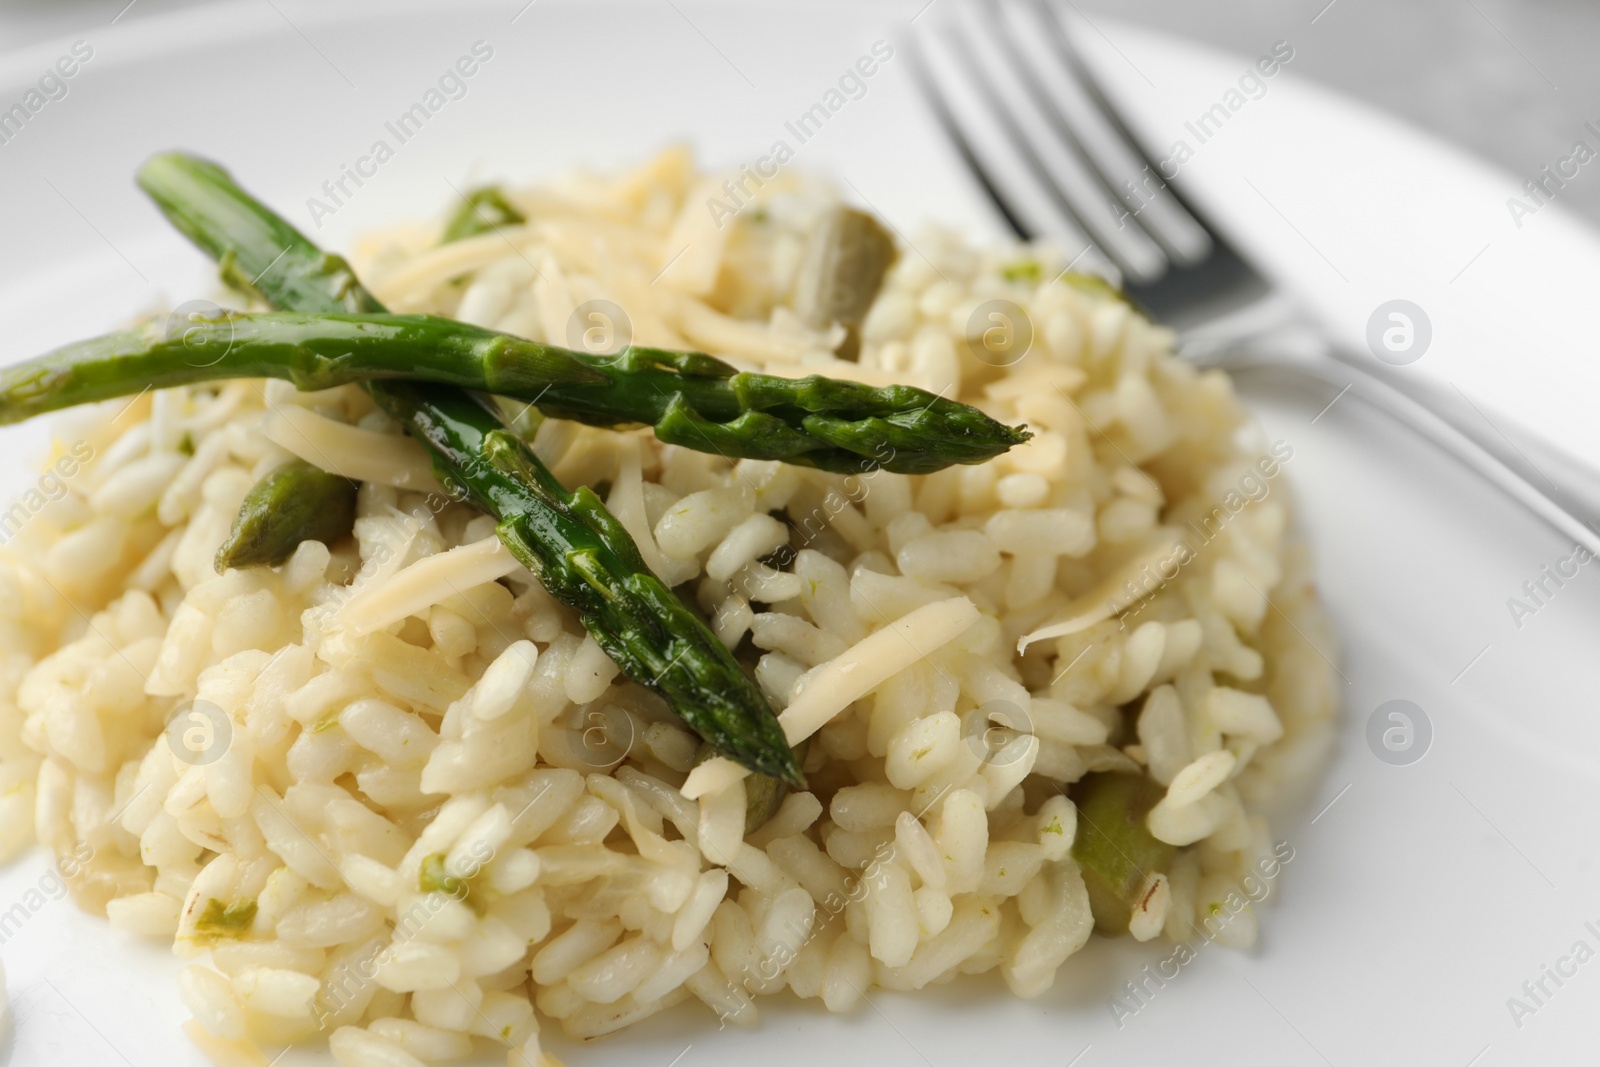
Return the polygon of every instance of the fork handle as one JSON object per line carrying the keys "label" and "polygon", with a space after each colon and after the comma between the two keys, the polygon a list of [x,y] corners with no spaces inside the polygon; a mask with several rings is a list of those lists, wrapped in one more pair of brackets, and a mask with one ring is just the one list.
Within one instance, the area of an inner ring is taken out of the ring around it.
{"label": "fork handle", "polygon": [[1280,334],[1271,346],[1250,343],[1209,353],[1205,362],[1225,367],[1288,370],[1346,391],[1411,428],[1517,501],[1567,538],[1600,556],[1600,532],[1593,519],[1600,514],[1600,477],[1560,449],[1508,424],[1494,423],[1462,393],[1457,401],[1448,391],[1402,369],[1376,371],[1371,355],[1329,345],[1305,334],[1286,346]]}
{"label": "fork handle", "polygon": [[1386,373],[1371,369],[1372,357],[1331,349],[1329,361],[1353,381],[1352,395],[1359,389],[1363,398],[1418,431],[1540,517],[1564,536],[1600,555],[1600,531],[1595,526],[1596,500],[1600,490],[1592,473],[1562,450],[1503,420],[1493,421],[1463,394],[1452,397],[1449,390],[1399,369]]}

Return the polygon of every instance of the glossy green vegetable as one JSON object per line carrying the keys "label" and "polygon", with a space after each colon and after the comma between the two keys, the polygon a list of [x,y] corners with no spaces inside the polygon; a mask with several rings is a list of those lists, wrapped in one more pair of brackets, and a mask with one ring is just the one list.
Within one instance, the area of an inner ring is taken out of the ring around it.
{"label": "glossy green vegetable", "polygon": [[222,379],[271,377],[289,380],[302,390],[317,390],[362,380],[420,377],[432,381],[529,397],[557,382],[606,381],[569,352],[435,316],[273,313],[249,314],[219,310],[211,315],[192,315],[180,324],[153,323],[63,347],[0,371],[0,423],[13,422],[59,408],[138,393],[143,390]]}
{"label": "glossy green vegetable", "polygon": [[[430,450],[440,482],[500,520],[499,537],[556,598],[576,609],[587,630],[630,678],[661,695],[692,730],[746,768],[803,785],[803,774],[766,699],[702,619],[648,570],[630,536],[587,487],[569,493],[483,399],[451,386],[373,381],[365,384],[372,397]],[[269,302],[299,312],[382,314],[384,309],[338,258],[326,254],[239,187],[220,167],[165,155],[141,172],[141,182],[164,207],[171,203],[187,235],[205,251],[255,278],[255,286]],[[195,202],[186,201],[181,191],[198,181],[206,192]]]}
{"label": "glossy green vegetable", "polygon": [[1072,853],[1082,872],[1097,930],[1108,935],[1126,934],[1137,899],[1149,875],[1166,871],[1175,848],[1153,837],[1145,826],[1145,816],[1166,792],[1162,786],[1145,776],[1114,772],[1090,773],[1070,788],[1069,795],[1078,809],[1078,825]]}
{"label": "glossy green vegetable", "polygon": [[500,189],[490,186],[477,189],[467,194],[459,208],[447,223],[440,243],[450,243],[491,231],[504,226],[522,224],[526,219],[504,196]]}
{"label": "glossy green vegetable", "polygon": [[354,524],[357,486],[353,482],[298,459],[269,472],[247,494],[228,537],[214,558],[217,573],[225,573],[228,569],[280,564],[289,558],[302,541],[313,540],[329,544],[349,534]]}
{"label": "glossy green vegetable", "polygon": [[373,395],[384,409],[431,450],[438,480],[500,520],[499,537],[556,599],[575,609],[593,638],[632,680],[658,693],[706,741],[747,768],[803,785],[804,778],[773,712],[747,674],[696,613],[649,571],[631,537],[587,486],[567,492],[519,437],[503,426],[481,397],[410,383],[374,383]]}
{"label": "glossy green vegetable", "polygon": [[[430,316],[391,316],[358,284],[344,259],[320,251],[274,214],[240,207],[226,171],[204,161],[171,153],[152,158],[140,172],[140,183],[181,230],[203,247],[216,240],[207,220],[227,211],[235,228],[226,243],[213,248],[226,280],[239,291],[260,293],[289,314],[247,315],[220,311],[77,343],[0,371],[0,424],[65,407],[165,387],[236,377],[280,377],[312,390],[359,380],[408,378],[488,391],[537,405],[543,413],[604,427],[648,424],[667,443],[732,458],[776,460],[852,475],[879,469],[914,475],[986,461],[1029,439],[1028,431],[998,422],[977,409],[907,385],[876,387],[819,376],[798,379],[744,372],[706,354],[631,346],[615,356],[594,356]],[[893,245],[869,216],[842,208],[824,223],[798,287],[798,301],[814,318],[851,325],[865,313],[893,256]]]}
{"label": "glossy green vegetable", "polygon": [[544,413],[605,427],[650,423],[662,441],[723,456],[786,461],[844,473],[860,473],[881,467],[899,473],[928,473],[956,463],[981,463],[1029,437],[975,409],[908,386],[873,387],[817,376],[795,379],[737,371],[706,354],[633,347],[612,358],[600,358],[433,316],[372,313],[245,313],[220,311],[164,326],[156,323],[69,345],[0,371],[0,423],[14,422],[52,410],[167,387],[243,376],[287,379],[303,390],[322,389],[357,381],[417,380],[481,390],[536,404]]}
{"label": "glossy green vegetable", "polygon": [[[956,463],[981,463],[1030,438],[1026,431],[1001,424],[976,409],[909,386],[873,387],[815,376],[797,380],[742,372],[706,355],[636,347],[613,358],[584,357],[590,369],[605,375],[604,382],[558,384],[537,399],[545,413],[601,426],[648,424],[664,442],[738,458],[775,459],[842,473],[857,473],[882,468],[899,473],[928,473]],[[377,313],[383,309],[359,284],[343,258],[319,250],[279,216],[240,202],[237,188],[222,167],[174,152],[155,157],[143,166],[138,180],[178,228],[204,248],[216,238],[207,229],[220,210],[234,227],[229,242],[208,249],[219,258],[225,280],[242,291],[273,292],[273,305],[292,311]],[[803,301],[836,314],[854,314],[837,279],[845,276],[844,257],[835,257],[831,273],[819,255],[815,284],[807,281]],[[238,247],[271,253],[243,261]],[[858,272],[857,297],[869,287],[865,270]]]}
{"label": "glossy green vegetable", "polygon": [[975,408],[905,384],[876,387],[815,375],[797,379],[737,370],[706,354],[633,347],[611,358],[591,360],[590,366],[606,377],[605,383],[557,383],[537,399],[543,413],[600,426],[650,424],[661,441],[728,457],[776,460],[847,474],[883,469],[896,473],[926,474],[957,464],[982,463],[1031,438],[1026,430],[1002,424]]}

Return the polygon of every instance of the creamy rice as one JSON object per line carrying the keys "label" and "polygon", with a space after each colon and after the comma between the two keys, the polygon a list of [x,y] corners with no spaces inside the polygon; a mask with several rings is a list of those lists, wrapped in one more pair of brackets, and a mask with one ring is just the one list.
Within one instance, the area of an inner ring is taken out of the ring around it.
{"label": "creamy rice", "polygon": [[[794,740],[807,736],[805,791],[747,837],[744,781],[724,760],[693,770],[699,743],[653,695],[626,680],[575,620],[493,541],[493,521],[438,496],[421,452],[354,386],[311,394],[260,381],[171,390],[62,417],[48,485],[0,556],[0,850],[12,855],[35,839],[71,862],[77,903],[196,960],[179,981],[193,1037],[218,1063],[264,1063],[258,1048],[328,1037],[341,1064],[391,1067],[463,1056],[472,1040],[504,1044],[511,1065],[555,1062],[540,1046],[540,1025],[595,1038],[681,1002],[698,1002],[736,1025],[756,1022],[759,996],[785,989],[851,1012],[873,986],[904,991],[995,970],[1018,996],[1040,996],[1093,928],[1083,878],[1070,854],[1077,813],[1063,790],[1090,770],[1142,770],[1168,790],[1147,823],[1178,855],[1145,892],[1131,932],[1183,942],[1222,910],[1219,941],[1250,945],[1257,921],[1235,887],[1274,852],[1266,816],[1287,790],[1315,774],[1335,713],[1327,633],[1282,481],[1293,450],[1252,430],[1227,376],[1177,361],[1170,336],[1104,289],[1067,276],[1050,248],[975,249],[940,231],[902,251],[862,327],[859,362],[834,358],[841,330],[812,331],[784,306],[811,218],[834,201],[826,187],[784,174],[720,229],[706,203],[722,183],[673,150],[631,174],[508,192],[530,223],[439,247],[437,223],[376,234],[352,258],[375,293],[396,312],[429,311],[564,345],[592,327],[645,344],[702,349],[750,368],[914,383],[1033,429],[1034,440],[991,462],[925,476],[831,474],[664,447],[646,431],[619,433],[550,420],[537,425],[534,447],[566,485],[598,485],[657,573],[700,605],[723,640],[747,658]],[[249,486],[292,454],[363,479],[353,540],[304,544],[284,567],[214,574],[211,560]],[[981,338],[994,325],[1032,329],[1032,345],[996,360]]]}

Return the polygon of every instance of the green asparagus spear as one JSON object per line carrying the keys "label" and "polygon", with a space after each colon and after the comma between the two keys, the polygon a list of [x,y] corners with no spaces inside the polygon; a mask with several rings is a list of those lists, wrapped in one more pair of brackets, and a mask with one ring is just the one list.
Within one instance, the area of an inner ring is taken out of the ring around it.
{"label": "green asparagus spear", "polygon": [[[177,329],[150,324],[64,347],[0,371],[0,425],[66,407],[158,388],[240,377],[279,377],[306,389],[322,389],[354,381],[403,378],[484,390],[536,405],[547,414],[607,427],[645,423],[665,442],[732,457],[787,461],[842,473],[862,473],[879,467],[906,474],[928,473],[955,463],[981,463],[1029,437],[971,408],[908,386],[873,387],[818,376],[796,379],[741,372],[705,354],[632,347],[613,359],[603,359],[433,316],[366,313],[217,313],[214,317],[193,316]],[[294,292],[304,296],[311,287],[295,279]]]}
{"label": "green asparagus spear", "polygon": [[447,223],[441,238],[441,243],[450,243],[491,231],[503,226],[521,224],[526,219],[504,196],[498,188],[490,186],[477,189],[466,195],[461,206]]}
{"label": "green asparagus spear", "polygon": [[1082,872],[1096,926],[1101,933],[1115,935],[1126,933],[1139,894],[1149,876],[1166,870],[1175,848],[1153,837],[1145,826],[1145,816],[1164,794],[1164,788],[1145,776],[1114,772],[1090,773],[1072,786],[1069,794],[1080,814],[1072,853]]}
{"label": "green asparagus spear", "polygon": [[[218,261],[224,281],[239,292],[261,292],[278,309],[309,313],[378,313],[384,310],[360,285],[344,258],[318,250],[284,219],[255,202],[236,185],[225,170],[211,162],[180,153],[164,153],[147,161],[136,176],[139,185],[177,229]],[[226,234],[217,229],[218,220],[226,220]]]}
{"label": "green asparagus spear", "polygon": [[606,360],[433,316],[366,313],[219,313],[211,317],[193,316],[178,329],[151,324],[69,345],[0,371],[0,425],[54,410],[156,388],[241,377],[284,377],[303,389],[319,389],[361,380],[407,378],[488,391],[538,405],[547,414],[607,427],[647,422],[665,442],[727,456],[786,461],[848,474],[882,468],[911,475],[989,459],[1028,437],[970,407],[906,386],[873,387],[817,376],[794,379],[740,372],[708,355],[635,347]]}
{"label": "green asparagus spear", "polygon": [[303,390],[315,390],[367,379],[411,377],[514,395],[532,395],[555,382],[607,381],[571,353],[447,319],[427,316],[220,312],[212,317],[193,316],[179,329],[153,323],[63,347],[29,361],[0,370],[0,423],[16,422],[50,410],[122,396],[144,389],[245,377],[284,377]]}
{"label": "green asparagus spear", "polygon": [[[924,474],[958,463],[981,463],[1029,439],[1027,431],[1000,423],[976,409],[910,386],[878,388],[816,376],[793,380],[759,373],[742,373],[709,355],[633,347],[611,359],[587,357],[588,366],[605,376],[605,382],[556,384],[541,395],[532,386],[523,401],[535,400],[545,413],[600,426],[651,424],[662,441],[730,457],[778,460],[848,474],[881,468],[897,473]],[[270,288],[284,296],[271,302],[288,311],[377,313],[381,306],[356,281],[345,260],[310,246],[283,218],[251,208],[238,215],[239,238],[273,255],[247,265],[227,248],[217,249],[227,281],[241,290]],[[183,232],[204,247],[207,214],[217,208],[238,212],[236,188],[220,166],[174,152],[152,158],[140,172],[139,182]]]}
{"label": "green asparagus spear", "polygon": [[[758,689],[704,622],[648,570],[630,536],[587,487],[568,493],[525,444],[507,429],[484,401],[454,386],[368,381],[367,391],[431,451],[439,479],[498,518],[501,541],[556,597],[576,609],[589,632],[631,679],[659,694],[699,736],[747,768],[802,786],[805,780],[773,712]],[[296,312],[383,314],[384,309],[338,257],[328,255],[235,184],[219,167],[178,156],[161,156],[145,166],[139,181],[202,250],[248,276],[270,304]],[[185,193],[200,187],[192,201]]]}
{"label": "green asparagus spear", "polygon": [[742,668],[695,612],[649,571],[632,539],[587,486],[567,492],[519,438],[503,427],[482,398],[412,382],[373,383],[373,395],[384,409],[430,449],[439,481],[500,520],[499,535],[513,555],[533,572],[555,598],[576,609],[592,636],[631,679],[658,692],[703,739],[750,769],[799,785],[804,779],[774,714]]}
{"label": "green asparagus spear", "polygon": [[230,568],[280,564],[290,557],[302,541],[313,540],[330,543],[350,533],[354,524],[357,487],[353,482],[296,459],[268,473],[247,494],[229,536],[215,556],[216,571],[223,574]]}

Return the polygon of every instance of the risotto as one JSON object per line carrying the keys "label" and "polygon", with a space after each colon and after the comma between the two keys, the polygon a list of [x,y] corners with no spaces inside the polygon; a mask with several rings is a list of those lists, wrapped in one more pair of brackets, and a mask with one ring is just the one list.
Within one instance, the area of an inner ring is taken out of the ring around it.
{"label": "risotto", "polygon": [[[905,991],[994,971],[1018,997],[1041,996],[1098,925],[1142,939],[1254,941],[1256,917],[1238,887],[1277,855],[1267,817],[1292,787],[1313,778],[1332,738],[1331,644],[1283,481],[1294,450],[1254,430],[1227,377],[1177,360],[1172,335],[1046,247],[973,248],[945,231],[898,240],[898,258],[857,323],[803,314],[807,235],[838,200],[826,185],[784,173],[730,211],[722,182],[673,149],[632,173],[501,192],[502,225],[441,245],[438,221],[372,235],[351,260],[392,311],[435,313],[535,340],[605,352],[632,343],[709,352],[745,369],[913,384],[1031,429],[1033,438],[996,459],[928,474],[838,473],[686,450],[650,435],[507,411],[563,485],[592,487],[631,534],[650,569],[699,610],[753,676],[802,756],[807,785],[750,819],[759,779],[702,746],[656,695],[625,677],[569,610],[498,545],[494,520],[440,493],[421,448],[356,385],[314,392],[256,380],[158,390],[62,416],[41,486],[5,514],[0,586],[0,849],[12,855],[36,839],[59,857],[78,905],[194,959],[178,983],[194,1041],[220,1064],[266,1064],[261,1048],[323,1039],[348,1067],[405,1067],[504,1045],[510,1065],[552,1065],[540,1028],[592,1039],[682,1003],[741,1026],[756,1023],[761,996],[784,990],[847,1013],[875,988]],[[212,562],[253,484],[294,456],[359,481],[352,536],[302,543],[284,564],[215,572]],[[1163,862],[1139,869],[1118,926],[1099,911],[1083,782],[1118,771],[1153,791],[1137,815]]]}

